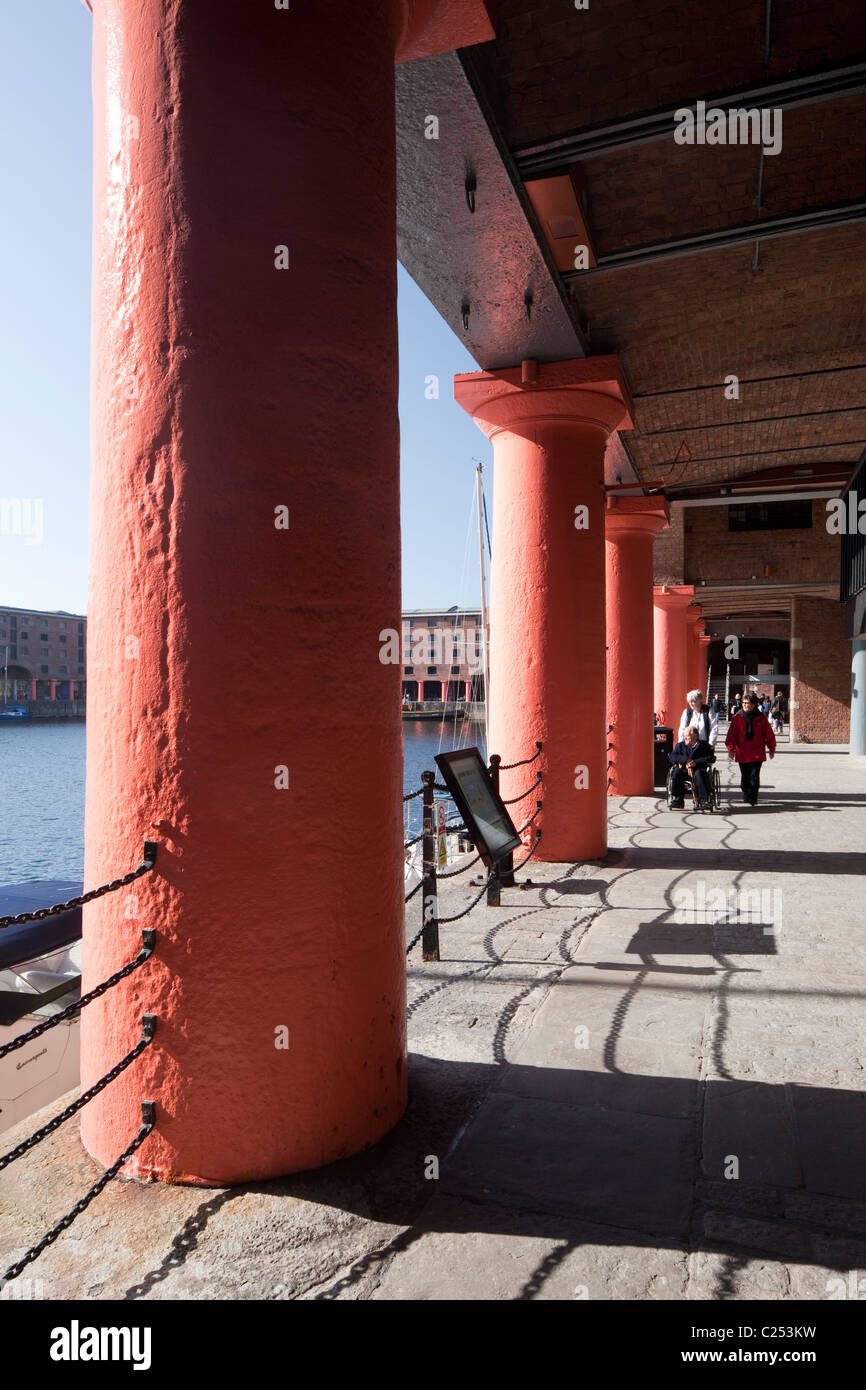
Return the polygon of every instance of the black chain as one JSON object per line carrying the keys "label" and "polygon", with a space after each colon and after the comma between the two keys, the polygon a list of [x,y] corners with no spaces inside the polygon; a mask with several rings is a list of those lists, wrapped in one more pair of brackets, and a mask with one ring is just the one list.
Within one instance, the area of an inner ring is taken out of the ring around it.
{"label": "black chain", "polygon": [[420,939],[423,934],[425,924],[422,923],[422,926],[406,947],[406,955],[408,955]]}
{"label": "black chain", "polygon": [[154,1039],[156,1020],[154,1015],[144,1015],[142,1021],[143,1035],[134,1048],[111,1069],[108,1073],[44,1126],[26,1140],[4,1155],[0,1156],[0,1171],[33,1148],[43,1139],[55,1131],[68,1119],[105,1088],[124,1070],[129,1066]]}
{"label": "black chain", "polygon": [[529,853],[517,864],[513,866],[515,871],[521,869],[532,857],[536,851],[542,837],[542,832],[538,830],[536,837],[535,843]]}
{"label": "black chain", "polygon": [[493,879],[495,873],[491,872],[485,881],[479,893],[467,907],[462,911],[454,916],[437,919],[440,925],[456,922],[469,913],[478,903],[487,891],[488,886]]}
{"label": "black chain", "polygon": [[422,887],[424,881],[423,876],[418,884],[410,892],[404,899],[404,903],[408,903]]}
{"label": "black chain", "polygon": [[542,780],[542,774],[538,772],[535,784],[530,785],[530,788],[521,795],[503,802],[506,806],[514,804],[526,798],[538,787]]}
{"label": "black chain", "polygon": [[541,754],[543,745],[539,742],[536,742],[536,752],[531,758],[525,759],[510,765],[500,765],[500,771],[505,771],[510,770],[533,763]]}
{"label": "black chain", "polygon": [[0,1060],[13,1051],[36,1039],[51,1028],[72,1017],[88,1004],[100,996],[147,961],[153,953],[156,933],[151,929],[147,929],[142,933],[144,945],[136,958],[92,990],[75,1001],[65,1009],[37,1025],[27,1033],[18,1036],[0,1048]]}
{"label": "black chain", "polygon": [[0,918],[0,929],[37,920],[42,920],[50,916],[59,914],[83,905],[97,898],[131,883],[155,866],[157,846],[155,842],[145,842],[143,862],[134,870],[102,886],[72,898],[66,902],[24,913]]}
{"label": "black chain", "polygon": [[423,787],[403,797],[403,804],[406,804],[419,796],[423,795],[424,788]]}
{"label": "black chain", "polygon": [[447,879],[462,874],[467,869],[480,860],[480,853],[474,856],[465,863],[461,868],[444,873],[437,873],[437,880]]}
{"label": "black chain", "polygon": [[142,1107],[142,1123],[136,1136],[124,1151],[75,1205],[37,1244],[32,1247],[13,1265],[8,1268],[0,1281],[0,1291],[7,1281],[17,1278],[26,1266],[33,1261],[71,1225],[79,1214],[84,1210],[113,1178],[153,1130],[155,1122],[155,1105],[151,1102],[143,1102]]}

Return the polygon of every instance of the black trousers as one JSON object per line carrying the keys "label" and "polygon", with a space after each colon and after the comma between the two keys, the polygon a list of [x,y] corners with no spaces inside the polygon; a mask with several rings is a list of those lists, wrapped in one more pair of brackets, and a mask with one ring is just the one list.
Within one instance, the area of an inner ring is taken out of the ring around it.
{"label": "black trousers", "polygon": [[744,799],[754,804],[758,798],[760,782],[761,760],[752,762],[743,762],[739,763],[742,790]]}
{"label": "black trousers", "polygon": [[[671,789],[673,799],[679,800],[684,799],[686,770],[683,765],[674,765]],[[692,775],[695,789],[699,802],[708,799],[707,775],[706,770],[696,769]]]}

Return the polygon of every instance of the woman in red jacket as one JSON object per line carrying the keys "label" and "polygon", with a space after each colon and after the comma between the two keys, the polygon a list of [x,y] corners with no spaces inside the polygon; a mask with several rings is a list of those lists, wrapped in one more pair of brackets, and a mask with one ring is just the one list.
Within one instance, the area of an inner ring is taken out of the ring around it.
{"label": "woman in red jacket", "polygon": [[769,719],[758,710],[758,697],[751,693],[744,697],[743,709],[731,721],[725,742],[730,756],[739,762],[743,800],[752,806],[756,805],[758,797],[761,765],[765,758],[765,749],[769,754],[770,760],[774,757],[776,741]]}

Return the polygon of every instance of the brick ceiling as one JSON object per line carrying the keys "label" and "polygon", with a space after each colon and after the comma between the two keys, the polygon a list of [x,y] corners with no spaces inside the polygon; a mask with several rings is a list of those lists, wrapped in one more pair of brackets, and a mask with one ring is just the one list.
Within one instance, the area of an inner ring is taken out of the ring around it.
{"label": "brick ceiling", "polygon": [[[541,148],[545,174],[565,173],[577,157],[587,190],[589,227],[600,268],[555,280],[590,353],[619,353],[635,398],[635,429],[620,436],[644,486],[668,485],[669,495],[773,470],[788,488],[819,464],[850,472],[866,446],[866,220],[845,208],[866,197],[866,89],[866,77],[839,73],[866,61],[866,5],[860,0],[774,0],[767,32],[767,0],[735,0],[720,6],[662,0],[591,0],[588,10],[576,10],[569,0],[489,0],[497,39],[459,55],[519,193]],[[615,144],[605,135],[587,152],[586,131],[747,89],[810,77],[809,101],[784,106],[781,153],[763,158],[757,145],[685,146],[674,143],[672,122],[641,143]],[[749,240],[657,258],[659,242],[746,227]],[[801,219],[795,232],[753,240],[750,229],[786,216]],[[637,265],[605,265],[605,259],[637,246],[652,254]],[[726,400],[722,383],[732,373],[740,379],[740,400]],[[819,208],[831,225],[802,225]],[[815,99],[815,77],[832,93]],[[540,243],[544,233],[528,214]]]}

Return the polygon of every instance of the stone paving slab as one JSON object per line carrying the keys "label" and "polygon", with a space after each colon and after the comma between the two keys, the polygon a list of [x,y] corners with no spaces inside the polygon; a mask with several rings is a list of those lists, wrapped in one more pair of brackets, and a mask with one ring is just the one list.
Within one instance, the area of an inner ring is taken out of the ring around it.
{"label": "stone paving slab", "polygon": [[442,1186],[448,1193],[503,1201],[510,1205],[605,1221],[629,1230],[682,1235],[688,1230],[694,1161],[694,1127],[690,1121],[668,1116],[555,1103],[511,1094],[488,1096],[442,1176]]}
{"label": "stone paving slab", "polygon": [[552,1229],[549,1220],[534,1213],[472,1203],[445,1195],[437,1198],[425,1218],[428,1228],[406,1250],[396,1255],[371,1297],[376,1300],[561,1300],[629,1299],[678,1300],[685,1296],[688,1277],[688,1253],[685,1247],[661,1248],[639,1237],[613,1236],[609,1228],[562,1219]]}

